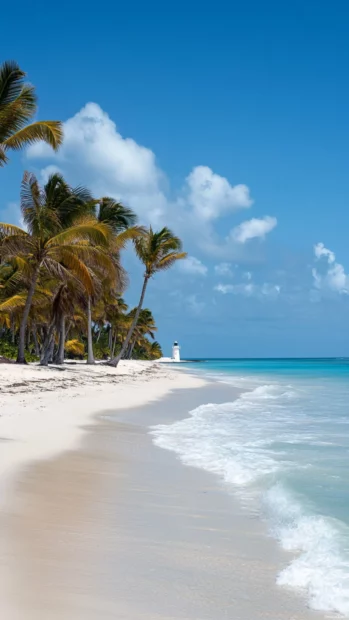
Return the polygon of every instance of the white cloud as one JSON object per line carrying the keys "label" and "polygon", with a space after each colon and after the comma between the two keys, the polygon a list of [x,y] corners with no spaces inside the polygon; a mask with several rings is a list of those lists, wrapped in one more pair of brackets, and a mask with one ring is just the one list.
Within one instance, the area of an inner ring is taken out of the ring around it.
{"label": "white cloud", "polygon": [[55,165],[48,165],[43,169],[41,170],[40,181],[42,184],[46,184],[48,180],[50,175],[58,173],[63,175],[63,173],[62,169]]}
{"label": "white cloud", "polygon": [[222,262],[222,263],[215,265],[214,270],[216,274],[223,277],[225,276],[229,277],[233,276],[233,273],[231,264],[227,262]]}
{"label": "white cloud", "polygon": [[9,201],[3,209],[1,209],[0,220],[4,222],[13,224],[22,228],[25,228],[23,220],[19,203],[14,201]]}
{"label": "white cloud", "polygon": [[189,274],[205,276],[207,274],[208,268],[202,262],[202,261],[193,256],[188,256],[184,261],[180,261],[178,265],[179,269],[183,272]]}
{"label": "white cloud", "polygon": [[248,186],[241,184],[232,186],[226,178],[214,173],[208,166],[196,166],[186,179],[188,190],[187,200],[199,217],[205,220],[213,220],[227,213],[243,208],[249,208],[252,204]]}
{"label": "white cloud", "polygon": [[314,246],[314,253],[317,259],[319,259],[322,257],[326,257],[328,261],[329,265],[335,262],[335,254],[330,250],[326,248],[325,248],[324,244],[320,242]]}
{"label": "white cloud", "polygon": [[[38,143],[28,148],[28,156],[32,158],[45,158],[54,159],[74,177],[74,183],[82,183],[88,186],[97,196],[110,195],[123,200],[134,208],[143,218],[157,220],[163,213],[168,203],[160,187],[163,177],[161,170],[157,167],[154,153],[149,149],[140,145],[131,138],[125,138],[118,132],[115,124],[97,103],[88,103],[74,116],[64,123],[64,143],[56,154],[43,143]],[[46,175],[44,169],[41,175]],[[50,172],[51,166],[46,172]]]}
{"label": "white cloud", "polygon": [[250,281],[252,278],[252,273],[248,271],[244,273],[243,276],[246,280]]}
{"label": "white cloud", "polygon": [[328,290],[343,294],[349,294],[349,275],[345,273],[344,265],[336,262],[336,258],[334,252],[326,248],[323,243],[319,243],[314,246],[314,253],[317,260],[325,259],[327,264],[326,269],[322,272],[315,268],[312,269],[312,273],[314,281],[314,286],[318,289]]}
{"label": "white cloud", "polygon": [[64,123],[64,143],[57,153],[43,143],[32,145],[27,152],[28,158],[44,160],[40,178],[45,181],[49,174],[58,170],[64,174],[71,185],[86,185],[96,197],[107,195],[115,197],[134,209],[142,223],[158,226],[168,225],[183,238],[186,248],[192,244],[208,255],[216,256],[218,260],[239,260],[246,255],[241,237],[263,236],[266,232],[246,230],[255,220],[242,224],[240,232],[235,229],[236,239],[231,235],[224,240],[215,228],[217,220],[222,217],[233,214],[238,210],[249,208],[252,204],[249,188],[243,184],[232,185],[228,179],[216,173],[208,167],[200,165],[193,168],[181,185],[172,195],[166,176],[157,164],[155,154],[151,149],[141,145],[131,138],[122,136],[112,119],[98,104],[90,102]]}
{"label": "white cloud", "polygon": [[254,238],[265,238],[266,234],[275,228],[277,224],[277,219],[274,217],[266,216],[262,219],[252,218],[251,220],[245,221],[233,229],[230,233],[230,238],[238,242],[243,244],[247,241]]}
{"label": "white cloud", "polygon": [[274,297],[278,296],[282,288],[278,285],[273,285],[268,283],[264,283],[261,287],[261,294],[264,296],[270,297]]}
{"label": "white cloud", "polygon": [[279,296],[281,289],[280,285],[273,285],[268,283],[264,283],[261,285],[250,282],[246,284],[242,283],[233,285],[234,284],[230,284],[226,285],[221,283],[215,286],[214,290],[221,293],[225,295],[230,293],[236,295],[242,295],[248,297],[271,298],[275,298]]}
{"label": "white cloud", "polygon": [[222,284],[220,283],[214,287],[214,290],[221,293],[225,295],[225,294],[234,292],[235,287],[233,286],[235,285],[226,284],[228,285]]}

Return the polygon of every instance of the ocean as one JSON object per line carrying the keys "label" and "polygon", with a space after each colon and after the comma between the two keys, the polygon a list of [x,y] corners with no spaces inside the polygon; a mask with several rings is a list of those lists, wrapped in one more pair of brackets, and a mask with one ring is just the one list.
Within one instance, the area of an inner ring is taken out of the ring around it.
{"label": "ocean", "polygon": [[258,513],[267,524],[269,533],[289,553],[290,561],[276,577],[278,585],[294,588],[305,594],[310,608],[327,612],[336,612],[349,618],[349,359],[268,359],[260,360],[218,359],[190,365],[191,370],[215,380],[238,387],[241,391],[239,399],[224,404],[206,403],[189,412],[188,418],[170,425],[159,425],[151,429],[154,441],[159,446],[176,452],[184,464],[204,469],[219,475],[227,490],[234,493],[247,509]]}

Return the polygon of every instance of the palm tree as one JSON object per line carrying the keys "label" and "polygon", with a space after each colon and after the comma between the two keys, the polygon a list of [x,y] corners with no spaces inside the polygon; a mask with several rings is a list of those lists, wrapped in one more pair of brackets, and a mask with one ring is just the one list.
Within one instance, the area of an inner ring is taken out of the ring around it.
{"label": "palm tree", "polygon": [[37,100],[34,87],[24,82],[25,75],[16,62],[6,61],[0,67],[0,166],[4,166],[8,162],[7,150],[18,150],[26,146],[39,141],[44,141],[57,150],[63,139],[62,124],[58,121],[39,121],[27,124],[35,115],[37,108]]}
{"label": "palm tree", "polygon": [[[136,238],[143,232],[143,228],[135,226],[137,219],[136,214],[130,209],[120,203],[109,197],[104,197],[99,200],[94,202],[92,209],[97,221],[107,225],[112,229],[114,236],[110,254],[115,266],[118,277],[115,282],[105,281],[103,288],[109,290],[114,289],[115,293],[121,294],[126,285],[127,280],[126,274],[120,263],[120,250],[125,246],[128,241]],[[92,301],[90,296],[87,301],[87,348],[88,352],[87,359],[87,364],[95,364],[92,337]]]}
{"label": "palm tree", "polygon": [[161,358],[163,354],[162,351],[160,344],[156,341],[154,341],[154,342],[150,344],[149,351],[149,352],[150,359],[154,359],[153,360]]}
{"label": "palm tree", "polygon": [[140,298],[135,315],[130,328],[119,353],[116,357],[109,362],[110,365],[116,367],[124,355],[127,349],[138,320],[142,308],[146,290],[149,280],[156,273],[170,268],[178,260],[186,258],[187,254],[182,251],[182,241],[176,236],[166,226],[158,232],[153,232],[151,226],[147,233],[135,239],[134,243],[136,254],[145,267],[144,279]]}
{"label": "palm tree", "polygon": [[18,363],[25,363],[25,335],[29,314],[37,284],[42,273],[48,274],[63,281],[73,276],[83,284],[88,295],[92,295],[94,288],[93,278],[86,262],[104,265],[107,269],[112,270],[113,266],[107,251],[111,238],[111,227],[90,218],[81,219],[65,230],[62,225],[57,208],[47,203],[46,191],[41,189],[35,176],[27,172],[23,176],[21,192],[21,206],[22,216],[27,230],[5,223],[0,223],[0,232],[2,239],[0,250],[0,257],[7,259],[20,257],[27,272],[28,284],[19,332]]}
{"label": "palm tree", "polygon": [[[153,341],[155,337],[154,333],[157,329],[154,318],[151,311],[146,308],[140,311],[138,321],[135,328],[129,344],[128,350],[126,351],[125,358],[127,359],[131,359],[136,344],[142,346],[146,340],[145,336],[149,336]],[[133,320],[137,308],[135,308],[129,313],[129,317]]]}
{"label": "palm tree", "polygon": [[108,223],[112,228],[115,233],[119,233],[135,225],[137,221],[137,216],[132,209],[126,207],[121,203],[110,197],[103,197],[98,202],[95,209],[96,218],[101,222]]}

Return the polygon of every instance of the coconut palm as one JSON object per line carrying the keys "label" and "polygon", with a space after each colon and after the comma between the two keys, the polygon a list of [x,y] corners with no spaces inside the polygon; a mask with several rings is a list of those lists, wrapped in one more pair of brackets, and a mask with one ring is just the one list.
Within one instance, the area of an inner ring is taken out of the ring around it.
{"label": "coconut palm", "polygon": [[35,115],[37,108],[37,100],[34,87],[24,82],[25,75],[16,62],[6,61],[0,67],[0,167],[8,162],[7,151],[12,150],[19,150],[26,146],[39,141],[43,141],[49,144],[55,150],[59,147],[63,139],[62,124],[58,121],[39,121],[27,124]]}
{"label": "coconut palm", "polygon": [[[113,282],[108,279],[104,281],[100,290],[108,290],[120,295],[123,291],[126,285],[127,281],[126,273],[120,263],[120,250],[124,248],[128,241],[136,238],[143,233],[143,228],[135,226],[137,218],[136,214],[130,209],[120,203],[109,197],[104,197],[93,203],[92,210],[98,222],[108,225],[112,230],[114,234],[113,241],[110,247],[110,255],[113,260],[117,277]],[[87,301],[87,317],[88,321],[87,332],[87,364],[95,364],[92,337],[92,299],[89,297]]]}
{"label": "coconut palm", "polygon": [[102,197],[95,206],[95,214],[98,220],[98,221],[106,223],[113,228],[114,233],[119,233],[135,225],[137,221],[137,217],[133,210],[127,207],[110,197]]}
{"label": "coconut palm", "polygon": [[66,325],[67,319],[72,320],[76,312],[79,307],[86,311],[86,301],[85,290],[82,283],[73,275],[65,279],[65,281],[56,283],[54,294],[51,306],[49,326],[41,353],[40,365],[48,365],[50,357],[51,349],[54,344],[54,333],[56,329],[58,336],[58,345],[54,360],[55,364],[63,364],[64,360],[64,352],[66,337]]}
{"label": "coconut palm", "polygon": [[154,276],[157,272],[165,270],[171,267],[179,260],[186,258],[187,254],[182,251],[182,243],[180,239],[171,232],[166,226],[158,232],[153,232],[151,226],[147,233],[135,239],[134,243],[136,254],[145,267],[144,279],[139,302],[130,328],[119,353],[109,364],[116,367],[124,355],[127,349],[135,328],[137,324],[143,304],[147,286],[150,278]]}
{"label": "coconut palm", "polygon": [[[157,329],[154,318],[151,311],[145,308],[140,311],[138,321],[136,325],[129,344],[128,350],[126,351],[125,358],[127,359],[131,359],[135,345],[142,345],[146,339],[145,336],[149,336],[153,341],[155,337],[154,333]],[[137,310],[137,308],[135,308],[128,314],[132,321],[134,317]]]}
{"label": "coconut palm", "polygon": [[46,203],[47,196],[46,191],[41,189],[35,175],[26,172],[23,178],[21,192],[21,204],[22,218],[28,230],[4,223],[0,223],[0,231],[2,235],[0,254],[3,259],[10,259],[18,257],[22,260],[27,273],[28,285],[19,332],[18,363],[25,363],[25,335],[29,314],[37,284],[43,272],[61,280],[69,279],[73,276],[83,284],[88,295],[92,295],[94,290],[94,284],[91,272],[86,262],[102,265],[111,270],[113,266],[107,251],[112,235],[110,227],[91,218],[81,219],[67,229],[63,228],[57,207]]}
{"label": "coconut palm", "polygon": [[150,343],[149,350],[149,355],[150,359],[154,359],[153,360],[161,358],[163,354],[162,351],[160,344],[156,341]]}

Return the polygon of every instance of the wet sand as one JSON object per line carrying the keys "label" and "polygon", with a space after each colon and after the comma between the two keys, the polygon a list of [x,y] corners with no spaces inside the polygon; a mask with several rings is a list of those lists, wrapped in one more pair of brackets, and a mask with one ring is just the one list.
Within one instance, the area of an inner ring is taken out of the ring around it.
{"label": "wet sand", "polygon": [[181,464],[174,454],[154,446],[148,432],[148,425],[184,418],[189,410],[205,402],[224,402],[237,396],[233,388],[213,384],[200,389],[175,391],[164,399],[144,407],[99,415],[98,422],[90,427],[79,449],[69,451],[56,458],[27,466],[18,476],[13,500],[0,512],[0,616],[7,620],[195,620],[258,620],[314,620],[323,616],[307,610],[303,598],[274,585],[276,574],[288,559],[265,534],[264,527],[257,517],[244,511],[213,475]]}

